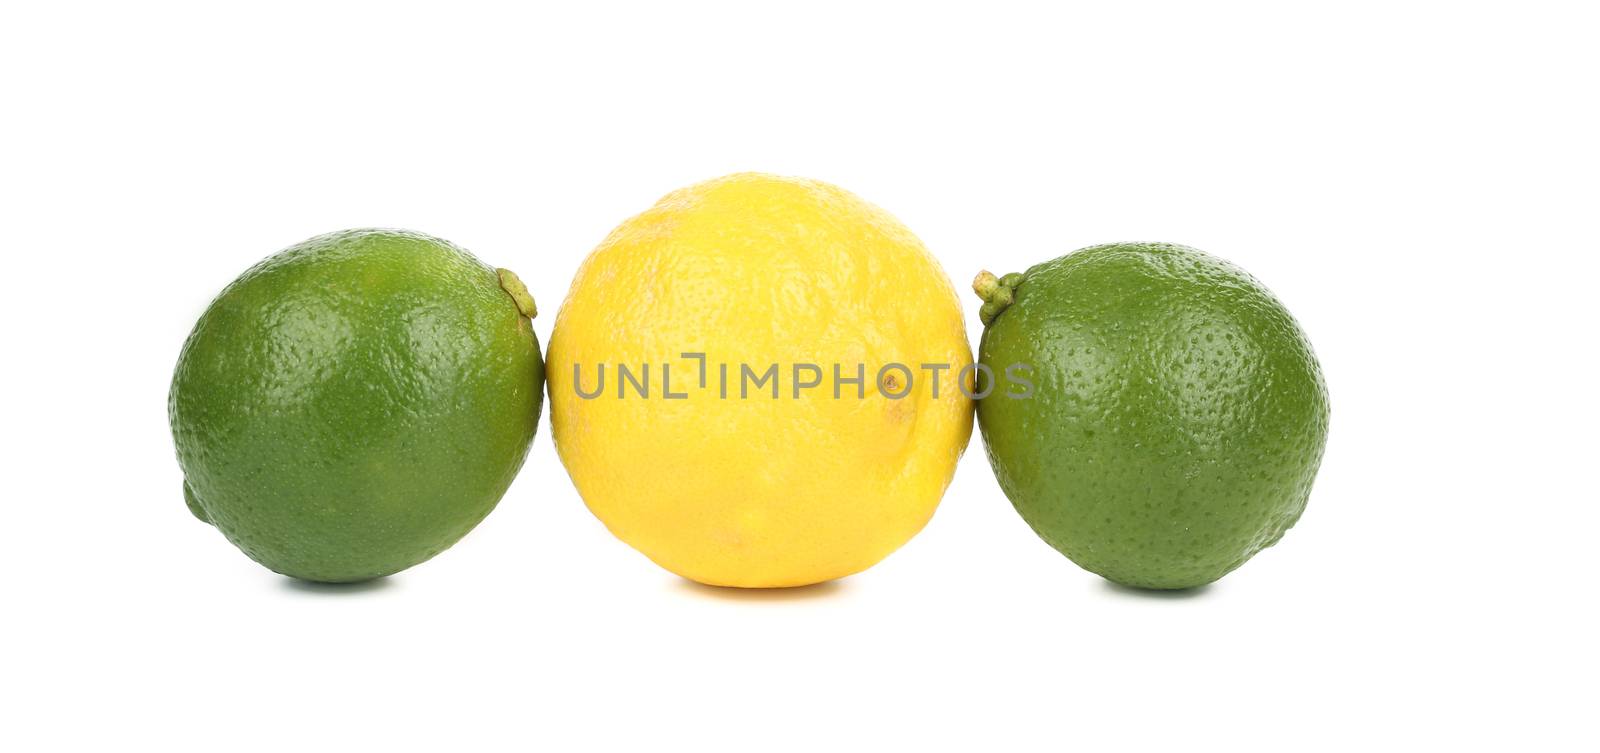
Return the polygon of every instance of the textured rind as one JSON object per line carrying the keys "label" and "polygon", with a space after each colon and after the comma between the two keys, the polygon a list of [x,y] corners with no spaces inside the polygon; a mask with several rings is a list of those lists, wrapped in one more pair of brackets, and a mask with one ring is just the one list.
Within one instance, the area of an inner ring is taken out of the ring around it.
{"label": "textured rind", "polygon": [[182,349],[169,394],[169,420],[192,507],[246,554],[277,573],[314,581],[352,582],[388,575],[429,559],[461,538],[493,509],[525,459],[541,407],[543,372],[536,337],[490,267],[446,241],[407,231],[365,229],[318,236],[261,261],[224,289],[204,313]]}
{"label": "textured rind", "polygon": [[1015,290],[1015,301],[985,330],[978,359],[998,371],[1013,363],[1032,363],[1035,394],[1025,401],[997,395],[979,401],[977,413],[988,456],[1003,491],[1042,539],[1084,568],[1125,585],[1159,589],[1189,588],[1215,581],[1279,539],[1303,513],[1325,446],[1329,413],[1326,385],[1311,346],[1295,320],[1267,289],[1241,269],[1197,250],[1171,244],[1133,243],[1091,247],[1031,268]]}
{"label": "textured rind", "polygon": [[[972,362],[959,301],[947,276],[917,238],[886,212],[835,186],[815,181],[748,173],[716,179],[674,192],[612,232],[584,261],[557,316],[549,350],[552,432],[559,454],[587,505],[614,534],[669,570],[705,584],[751,587],[796,586],[842,577],[870,567],[914,536],[932,515],[971,434],[972,404],[957,388],[955,371]],[[652,364],[655,396],[618,398],[613,374],[601,398],[581,400],[574,391],[573,365],[584,367],[586,389],[593,389],[597,364]],[[887,400],[874,385],[874,370],[888,362],[952,364],[939,381],[939,399],[921,382],[905,400]],[[846,389],[833,400],[831,372],[822,386],[792,398],[790,367],[796,363],[866,365],[865,399]],[[740,364],[781,364],[782,396],[738,398]],[[661,364],[670,363],[674,392],[687,392],[686,400],[665,400],[660,396]],[[720,399],[716,364],[731,363],[730,399]],[[679,357],[684,352],[706,353],[709,380],[700,388],[696,361]]]}

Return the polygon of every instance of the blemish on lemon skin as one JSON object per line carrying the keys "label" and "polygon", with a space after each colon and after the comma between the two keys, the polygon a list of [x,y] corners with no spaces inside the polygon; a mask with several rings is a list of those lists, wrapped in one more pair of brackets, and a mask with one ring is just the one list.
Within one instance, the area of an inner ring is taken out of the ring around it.
{"label": "blemish on lemon skin", "polygon": [[744,546],[747,537],[744,531],[738,528],[730,527],[720,527],[710,532],[709,536],[711,541],[718,545],[731,549],[737,549]]}
{"label": "blemish on lemon skin", "polygon": [[885,413],[886,418],[893,424],[905,424],[911,422],[916,414],[914,401],[907,399],[891,401]]}
{"label": "blemish on lemon skin", "polygon": [[896,425],[908,424],[914,420],[916,413],[916,395],[909,389],[900,374],[895,371],[890,371],[881,378],[879,385],[880,395],[886,400],[885,416],[889,423]]}

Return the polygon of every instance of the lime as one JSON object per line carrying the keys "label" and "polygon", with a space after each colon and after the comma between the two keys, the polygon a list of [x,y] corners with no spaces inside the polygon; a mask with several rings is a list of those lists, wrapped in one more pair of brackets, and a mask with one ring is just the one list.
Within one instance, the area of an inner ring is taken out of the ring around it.
{"label": "lime", "polygon": [[1267,289],[1240,268],[1194,249],[1170,244],[1140,243],[1090,247],[1002,279],[985,273],[973,285],[985,300],[979,361],[993,371],[992,391],[978,403],[979,425],[996,478],[1017,510],[1042,538],[1077,564],[1120,584],[1155,589],[1182,589],[1215,581],[1278,540],[1301,516],[1322,456],[1328,427],[1328,397],[1317,359],[1299,325]]}
{"label": "lime", "polygon": [[497,504],[525,458],[541,409],[543,368],[531,323],[533,302],[516,276],[487,266],[443,239],[397,230],[352,230],[315,237],[259,262],[222,291],[197,322],[179,357],[169,396],[169,415],[189,508],[256,561],[279,573],[313,581],[352,582],[388,575],[429,559],[464,536]]}

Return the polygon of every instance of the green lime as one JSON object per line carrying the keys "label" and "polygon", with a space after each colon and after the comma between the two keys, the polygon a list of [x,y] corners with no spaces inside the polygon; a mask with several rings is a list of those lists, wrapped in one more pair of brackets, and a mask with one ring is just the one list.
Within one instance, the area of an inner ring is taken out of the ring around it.
{"label": "green lime", "polygon": [[169,416],[190,509],[255,560],[278,573],[313,581],[350,582],[382,577],[424,561],[455,543],[495,507],[525,458],[542,406],[543,364],[530,322],[534,304],[516,275],[486,266],[464,250],[440,239],[398,230],[352,230],[315,237],[259,262],[222,291],[196,324],[179,357],[169,397]]}
{"label": "green lime", "polygon": [[1044,540],[1079,565],[1119,584],[1154,589],[1185,589],[1215,581],[1274,543],[1299,519],[1324,450],[1329,412],[1326,388],[1312,347],[1294,319],[1267,289],[1241,269],[1197,250],[1172,244],[1141,243],[1094,246],[1000,279],[984,272],[973,285],[985,300],[979,361],[994,371],[993,390],[976,409],[992,469],[1017,511]]}

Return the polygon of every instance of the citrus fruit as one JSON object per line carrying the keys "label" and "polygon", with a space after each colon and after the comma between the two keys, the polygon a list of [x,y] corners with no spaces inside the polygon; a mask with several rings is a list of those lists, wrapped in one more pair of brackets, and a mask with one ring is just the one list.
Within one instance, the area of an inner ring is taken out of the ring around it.
{"label": "citrus fruit", "polygon": [[615,535],[673,573],[707,584],[748,587],[798,586],[834,579],[866,569],[908,541],[930,519],[971,434],[972,404],[957,382],[971,358],[957,296],[948,278],[917,238],[886,212],[835,186],[811,180],[738,173],[676,191],[615,229],[584,261],[556,318],[549,351],[552,433],[561,458],[587,506]]}
{"label": "citrus fruit", "polygon": [[[996,373],[994,389],[977,406],[980,428],[996,478],[1019,513],[1045,541],[1084,568],[1121,584],[1152,589],[1181,589],[1213,582],[1275,542],[1299,519],[1325,448],[1329,407],[1323,377],[1309,342],[1291,315],[1267,289],[1240,268],[1194,249],[1171,244],[1137,243],[1090,247],[1004,278],[982,273],[974,285],[985,301],[979,361]],[[1026,364],[1021,381],[1000,383],[1007,366]]]}
{"label": "citrus fruit", "polygon": [[514,478],[533,437],[542,400],[543,369],[530,321],[534,304],[516,275],[493,269],[447,241],[401,230],[350,230],[313,238],[261,261],[224,289],[200,318],[180,354],[169,396],[169,417],[184,481],[184,498],[197,517],[212,524],[247,555],[276,572],[313,581],[352,582],[388,575],[428,559],[457,541],[490,512]]}

